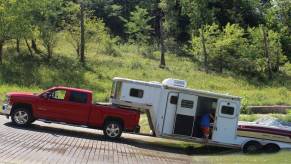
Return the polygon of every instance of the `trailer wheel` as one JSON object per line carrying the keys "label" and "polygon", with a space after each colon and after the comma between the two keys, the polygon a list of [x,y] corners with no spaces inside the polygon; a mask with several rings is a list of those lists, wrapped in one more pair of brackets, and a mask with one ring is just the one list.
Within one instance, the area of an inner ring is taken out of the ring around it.
{"label": "trailer wheel", "polygon": [[106,122],[103,128],[103,132],[106,138],[111,139],[116,139],[120,138],[121,135],[123,130],[122,125],[119,121],[112,120],[112,121],[110,120]]}
{"label": "trailer wheel", "polygon": [[253,154],[251,153],[256,153],[262,149],[262,146],[259,142],[255,141],[249,141],[245,144],[244,144],[243,148],[243,152],[246,153]]}
{"label": "trailer wheel", "polygon": [[268,153],[272,153],[279,152],[280,151],[280,147],[276,144],[271,143],[267,144],[263,147],[263,149],[264,151]]}

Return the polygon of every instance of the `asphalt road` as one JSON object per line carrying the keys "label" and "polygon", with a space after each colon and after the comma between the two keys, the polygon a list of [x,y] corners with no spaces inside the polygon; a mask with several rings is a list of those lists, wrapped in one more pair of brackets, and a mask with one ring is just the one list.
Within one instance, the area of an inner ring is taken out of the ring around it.
{"label": "asphalt road", "polygon": [[123,134],[121,140],[112,142],[104,139],[102,132],[103,131],[57,124],[49,124],[37,121],[30,127],[26,128],[20,128],[15,126],[5,117],[0,115],[0,163],[53,163],[71,163],[148,163],[191,163],[191,156],[187,155],[185,151],[168,147],[150,144],[149,140],[153,140],[156,138],[129,134]]}

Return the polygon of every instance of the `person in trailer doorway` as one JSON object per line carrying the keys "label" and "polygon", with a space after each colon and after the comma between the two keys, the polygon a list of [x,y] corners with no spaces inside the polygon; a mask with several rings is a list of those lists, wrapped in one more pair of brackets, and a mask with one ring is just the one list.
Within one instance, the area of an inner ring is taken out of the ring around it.
{"label": "person in trailer doorway", "polygon": [[210,124],[211,120],[214,120],[214,117],[212,113],[204,113],[206,114],[202,115],[200,122],[200,129],[203,135],[203,139],[204,138],[206,143],[208,143],[208,141],[210,134]]}

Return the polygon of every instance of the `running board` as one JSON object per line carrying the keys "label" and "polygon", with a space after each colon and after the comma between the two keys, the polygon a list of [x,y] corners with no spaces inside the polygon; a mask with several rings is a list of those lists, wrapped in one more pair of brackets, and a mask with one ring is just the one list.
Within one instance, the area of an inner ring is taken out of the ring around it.
{"label": "running board", "polygon": [[77,127],[88,128],[88,126],[84,125],[71,124],[63,122],[53,121],[48,120],[44,119],[38,119],[38,121],[39,121],[50,124],[53,123],[64,125],[72,126]]}

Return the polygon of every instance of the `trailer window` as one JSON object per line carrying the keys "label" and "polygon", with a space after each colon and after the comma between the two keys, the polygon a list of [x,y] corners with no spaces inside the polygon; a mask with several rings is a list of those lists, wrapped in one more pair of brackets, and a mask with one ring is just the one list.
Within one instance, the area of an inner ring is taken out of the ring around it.
{"label": "trailer window", "polygon": [[234,115],[234,107],[226,106],[222,106],[221,111],[222,114],[227,115]]}
{"label": "trailer window", "polygon": [[194,102],[189,100],[182,100],[181,103],[181,107],[185,108],[189,108],[192,109],[194,104]]}
{"label": "trailer window", "polygon": [[70,95],[69,101],[79,103],[87,103],[87,99],[88,95],[85,93],[78,92],[74,91],[72,91]]}
{"label": "trailer window", "polygon": [[143,98],[144,91],[140,89],[132,88],[130,90],[130,96],[133,97],[139,98]]}
{"label": "trailer window", "polygon": [[171,96],[170,99],[170,103],[176,105],[178,101],[178,97],[176,96]]}

